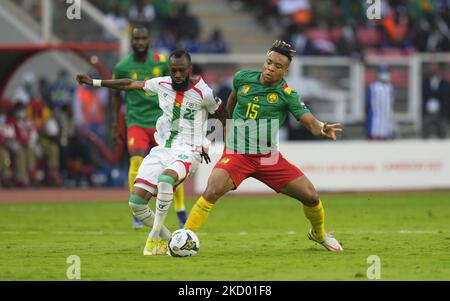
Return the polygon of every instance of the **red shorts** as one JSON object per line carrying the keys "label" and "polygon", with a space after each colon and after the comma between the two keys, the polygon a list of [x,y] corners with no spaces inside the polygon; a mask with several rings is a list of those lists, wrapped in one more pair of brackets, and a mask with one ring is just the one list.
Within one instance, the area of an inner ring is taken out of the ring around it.
{"label": "red shorts", "polygon": [[252,177],[262,182],[274,190],[278,193],[289,183],[299,177],[303,176],[303,172],[298,168],[285,159],[279,151],[266,155],[257,155],[241,154],[235,153],[228,149],[225,149],[221,158],[214,167],[226,170],[235,184],[236,188],[248,177]]}
{"label": "red shorts", "polygon": [[142,150],[146,151],[150,148],[157,145],[154,136],[156,129],[143,128],[138,126],[129,126],[127,129],[127,143],[129,154],[134,150]]}

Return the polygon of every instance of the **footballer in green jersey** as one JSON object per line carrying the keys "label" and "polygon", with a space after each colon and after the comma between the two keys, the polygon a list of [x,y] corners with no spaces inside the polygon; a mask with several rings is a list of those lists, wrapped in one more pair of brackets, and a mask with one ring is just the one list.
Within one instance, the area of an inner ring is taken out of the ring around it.
{"label": "footballer in green jersey", "polygon": [[322,136],[336,140],[336,134],[342,131],[341,125],[324,123],[316,119],[300,98],[298,94],[287,85],[284,79],[287,73],[295,51],[288,43],[276,40],[269,50],[261,72],[247,71],[241,71],[236,74],[233,81],[233,88],[227,103],[227,111],[232,116],[231,125],[227,127],[225,149],[221,159],[216,164],[208,180],[207,188],[191,210],[185,228],[196,232],[205,221],[217,200],[223,195],[229,191],[237,188],[242,181],[249,177],[255,178],[269,186],[277,193],[282,193],[302,202],[305,215],[311,223],[311,229],[307,235],[310,239],[324,246],[327,250],[335,252],[343,251],[341,244],[330,234],[325,232],[324,221],[324,211],[321,200],[313,185],[300,169],[286,160],[278,150],[277,145],[278,126],[286,120],[287,114],[291,113],[307,129],[315,136]]}

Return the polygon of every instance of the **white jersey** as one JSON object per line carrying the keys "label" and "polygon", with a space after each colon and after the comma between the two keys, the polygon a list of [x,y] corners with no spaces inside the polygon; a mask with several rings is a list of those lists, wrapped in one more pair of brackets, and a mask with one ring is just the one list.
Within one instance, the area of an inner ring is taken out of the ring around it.
{"label": "white jersey", "polygon": [[157,121],[156,128],[155,139],[159,146],[168,148],[184,150],[194,150],[203,145],[206,134],[208,113],[214,114],[218,110],[221,105],[221,99],[215,98],[212,90],[200,76],[196,83],[185,91],[175,91],[172,87],[172,81],[171,76],[152,78],[144,82],[143,89],[148,92],[153,93],[158,95],[160,108],[164,111],[162,115]]}

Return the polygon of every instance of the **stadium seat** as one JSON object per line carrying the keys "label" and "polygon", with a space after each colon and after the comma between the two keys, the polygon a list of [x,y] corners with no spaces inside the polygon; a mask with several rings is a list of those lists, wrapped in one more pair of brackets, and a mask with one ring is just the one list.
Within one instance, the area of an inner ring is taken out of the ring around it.
{"label": "stadium seat", "polygon": [[381,40],[381,35],[375,28],[371,27],[359,27],[356,32],[358,40],[359,40],[363,47],[371,47],[380,45],[382,38]]}
{"label": "stadium seat", "polygon": [[342,29],[338,27],[333,27],[335,28],[331,29],[329,35],[330,33],[330,38],[335,42],[339,41],[342,35]]}
{"label": "stadium seat", "polygon": [[374,48],[366,48],[365,50],[364,48],[364,53],[366,57],[371,56],[375,56],[380,55],[380,51],[378,49]]}
{"label": "stadium seat", "polygon": [[406,54],[402,49],[398,48],[394,48],[388,47],[390,48],[384,48],[382,51],[383,55],[388,56],[405,56]]}
{"label": "stadium seat", "polygon": [[331,40],[331,36],[328,30],[323,29],[319,28],[313,28],[306,31],[306,35],[312,40],[314,41],[317,40],[327,40],[327,41]]}

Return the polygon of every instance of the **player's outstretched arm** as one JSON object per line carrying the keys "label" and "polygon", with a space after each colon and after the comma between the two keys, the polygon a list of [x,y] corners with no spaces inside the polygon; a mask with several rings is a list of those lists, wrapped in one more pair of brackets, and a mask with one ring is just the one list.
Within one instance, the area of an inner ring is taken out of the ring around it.
{"label": "player's outstretched arm", "polygon": [[77,75],[76,80],[81,85],[83,84],[95,87],[104,87],[112,89],[128,91],[133,90],[139,90],[143,89],[144,82],[140,81],[135,81],[128,79],[101,80],[93,79],[86,75]]}
{"label": "player's outstretched arm", "polygon": [[300,116],[299,122],[306,128],[315,136],[322,136],[327,137],[336,141],[336,134],[343,131],[340,123],[332,124],[324,123],[315,118],[311,113],[307,113]]}

